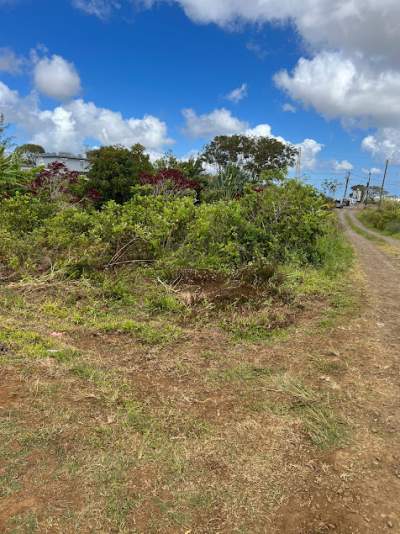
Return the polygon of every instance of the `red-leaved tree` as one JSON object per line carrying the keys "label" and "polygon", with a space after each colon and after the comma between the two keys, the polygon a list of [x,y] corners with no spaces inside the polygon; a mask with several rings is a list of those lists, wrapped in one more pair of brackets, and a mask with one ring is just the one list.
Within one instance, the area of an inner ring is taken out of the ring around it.
{"label": "red-leaved tree", "polygon": [[140,183],[143,185],[148,185],[152,186],[154,194],[179,194],[189,190],[197,192],[201,189],[201,184],[197,181],[188,179],[179,169],[162,169],[155,175],[144,173],[140,176]]}
{"label": "red-leaved tree", "polygon": [[39,172],[36,177],[30,185],[29,189],[33,194],[45,196],[52,200],[65,200],[73,203],[82,201],[84,199],[95,201],[99,200],[100,196],[96,190],[92,189],[83,194],[82,182],[82,178],[79,172],[69,170],[62,162],[53,162],[44,169]]}

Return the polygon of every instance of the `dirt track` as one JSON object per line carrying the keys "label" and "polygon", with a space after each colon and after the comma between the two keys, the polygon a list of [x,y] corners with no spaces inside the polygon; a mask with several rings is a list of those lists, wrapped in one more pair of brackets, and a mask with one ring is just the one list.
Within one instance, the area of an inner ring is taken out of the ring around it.
{"label": "dirt track", "polygon": [[[278,524],[278,532],[294,534],[314,534],[326,532],[345,534],[356,534],[390,532],[400,533],[400,268],[396,254],[385,253],[375,241],[368,240],[352,230],[346,220],[348,214],[354,224],[366,231],[350,209],[340,213],[340,221],[356,252],[360,274],[363,279],[363,304],[360,317],[350,320],[343,333],[337,330],[333,339],[319,339],[318,344],[327,343],[350,362],[349,373],[339,384],[348,400],[345,410],[353,424],[353,437],[349,447],[337,451],[330,456],[317,458],[312,468],[314,472],[309,478],[308,483],[293,496],[282,510],[282,522]],[[375,234],[393,247],[400,249],[400,242]]]}
{"label": "dirt track", "polygon": [[[362,468],[362,478],[357,483],[360,500],[354,514],[365,519],[363,528],[361,521],[357,530],[343,526],[343,532],[400,532],[400,326],[400,267],[395,258],[381,250],[375,243],[355,233],[346,223],[345,216],[347,212],[356,225],[362,226],[351,211],[347,211],[340,214],[342,223],[355,249],[366,284],[367,292],[367,304],[359,332],[349,332],[348,344],[358,353],[362,345],[358,336],[363,336],[365,353],[357,355],[362,386],[367,396],[358,400],[367,428],[363,429],[361,421],[358,421],[360,442],[354,445],[359,453],[359,461]],[[383,237],[383,240],[400,249],[400,243],[394,239]],[[364,358],[365,365],[361,366]]]}

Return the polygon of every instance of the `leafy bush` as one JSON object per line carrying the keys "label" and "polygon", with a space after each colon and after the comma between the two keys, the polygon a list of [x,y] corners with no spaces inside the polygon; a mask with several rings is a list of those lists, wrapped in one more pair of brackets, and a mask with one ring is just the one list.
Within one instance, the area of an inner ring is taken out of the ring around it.
{"label": "leafy bush", "polygon": [[74,277],[87,273],[127,265],[153,265],[157,269],[170,270],[186,268],[203,269],[231,274],[248,266],[267,265],[292,262],[320,266],[326,263],[335,264],[335,252],[339,247],[331,213],[325,209],[323,198],[311,187],[295,181],[288,181],[281,185],[272,185],[262,192],[248,192],[241,198],[196,206],[194,196],[150,195],[139,188],[132,199],[121,205],[111,200],[98,210],[88,206],[58,204],[39,197],[17,195],[10,199],[3,200],[0,213],[0,231],[3,238],[0,250],[2,263],[27,270],[45,268],[45,264]]}
{"label": "leafy bush", "polygon": [[310,186],[306,186],[296,181],[289,181],[281,186],[271,186],[261,193],[251,192],[238,201],[221,201],[214,204],[205,204],[199,207],[193,220],[189,226],[185,242],[175,255],[181,264],[195,267],[228,270],[234,269],[262,258],[268,261],[284,262],[296,260],[305,263],[319,264],[324,262],[323,250],[318,250],[317,244],[320,237],[328,234],[332,215],[325,209],[322,197]]}
{"label": "leafy bush", "polygon": [[387,233],[391,235],[400,234],[400,203],[391,201],[385,201],[381,209],[371,208],[363,211],[359,216],[360,220],[367,225]]}

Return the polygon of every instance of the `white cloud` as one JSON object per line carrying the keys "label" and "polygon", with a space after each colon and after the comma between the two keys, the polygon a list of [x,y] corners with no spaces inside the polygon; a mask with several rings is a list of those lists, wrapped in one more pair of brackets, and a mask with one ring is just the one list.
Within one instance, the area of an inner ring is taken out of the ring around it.
{"label": "white cloud", "polygon": [[325,146],[313,139],[306,139],[301,143],[294,145],[301,150],[301,165],[303,170],[311,170],[315,168],[317,164],[317,159],[319,154]]}
{"label": "white cloud", "polygon": [[[187,109],[183,111],[186,122],[185,132],[191,137],[208,139],[218,135],[224,135],[243,134],[248,136],[261,137],[272,137],[284,143],[292,143],[282,137],[273,134],[271,126],[265,123],[250,127],[248,123],[232,115],[230,111],[222,108],[200,116],[192,109]],[[313,139],[306,139],[301,143],[293,145],[302,150],[302,167],[305,169],[311,169],[316,166],[318,154],[320,153],[324,146]]]}
{"label": "white cloud", "polygon": [[371,175],[379,175],[383,174],[383,173],[382,169],[373,167],[373,168],[368,169],[364,168],[363,167],[362,171],[364,174],[368,174],[371,173]]}
{"label": "white cloud", "polygon": [[282,109],[284,112],[295,113],[297,112],[296,107],[289,103],[285,103],[284,105],[283,103]]}
{"label": "white cloud", "polygon": [[0,71],[6,72],[10,74],[19,74],[25,61],[22,57],[17,56],[13,50],[7,47],[2,47],[4,48],[0,48]]}
{"label": "white cloud", "polygon": [[346,160],[342,160],[344,161],[335,161],[333,165],[334,170],[337,171],[349,171],[353,170],[354,166],[348,161]]}
{"label": "white cloud", "polygon": [[301,101],[307,106],[312,106],[323,115],[329,118],[338,118],[355,120],[366,125],[384,125],[399,121],[400,117],[400,71],[388,70],[376,73],[365,61],[349,59],[337,52],[322,52],[312,59],[300,59],[291,76],[286,70],[280,72],[274,77],[278,86],[287,91],[292,98]]}
{"label": "white cloud", "polygon": [[380,128],[374,135],[370,135],[364,138],[362,142],[362,148],[377,158],[382,160],[385,159],[390,159],[393,164],[400,164],[400,128]]}
{"label": "white cloud", "polygon": [[128,147],[136,143],[142,143],[149,151],[158,152],[162,151],[165,146],[174,142],[168,137],[166,124],[156,117],[147,114],[142,119],[134,118],[124,118],[121,113],[104,108],[99,108],[93,103],[77,99],[54,108],[42,110],[39,105],[38,98],[33,94],[24,98],[20,97],[18,93],[7,87],[4,83],[0,82],[0,109],[4,114],[7,121],[12,123],[28,137],[30,141],[44,146],[47,151],[61,151],[80,152],[88,140],[95,141],[99,144],[120,144]]}
{"label": "white cloud", "polygon": [[186,109],[182,111],[184,117],[186,122],[185,129],[185,133],[189,136],[195,138],[208,138],[220,135],[231,135],[243,132],[248,128],[248,124],[233,116],[231,112],[224,108],[217,109],[207,114],[199,115],[192,109]]}
{"label": "white cloud", "polygon": [[72,4],[77,8],[81,10],[90,15],[94,15],[103,20],[109,17],[114,9],[118,9],[121,7],[121,3],[116,0],[72,0]]}
{"label": "white cloud", "polygon": [[66,100],[78,94],[81,90],[80,79],[74,65],[58,55],[54,55],[50,58],[45,57],[38,60],[34,67],[34,82],[37,89],[43,94],[57,100]]}
{"label": "white cloud", "polygon": [[225,98],[230,101],[234,103],[238,103],[242,100],[248,96],[248,85],[244,82],[241,86],[231,91],[231,92],[227,94]]}

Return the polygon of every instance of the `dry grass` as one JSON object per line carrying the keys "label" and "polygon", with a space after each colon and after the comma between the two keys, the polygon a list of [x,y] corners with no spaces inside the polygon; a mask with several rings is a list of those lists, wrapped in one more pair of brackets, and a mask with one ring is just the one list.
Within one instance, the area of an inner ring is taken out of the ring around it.
{"label": "dry grass", "polygon": [[[285,323],[282,309],[275,318],[280,335],[272,340],[273,326],[260,336],[260,310],[241,319],[235,312],[232,330],[219,327],[223,315],[214,311],[194,322],[194,312],[162,294],[149,296],[140,285],[130,299],[123,291],[115,301],[89,284],[46,285],[35,281],[2,289],[0,344],[1,406],[0,439],[0,525],[8,532],[208,532],[273,532],[273,519],[299,479],[307,473],[306,459],[320,447],[333,449],[343,443],[342,423],[335,414],[341,410],[341,395],[332,396],[319,384],[319,368],[309,364],[310,325],[316,322],[309,305],[296,319]],[[289,323],[291,335],[283,336]],[[334,319],[341,321],[338,310]]]}

